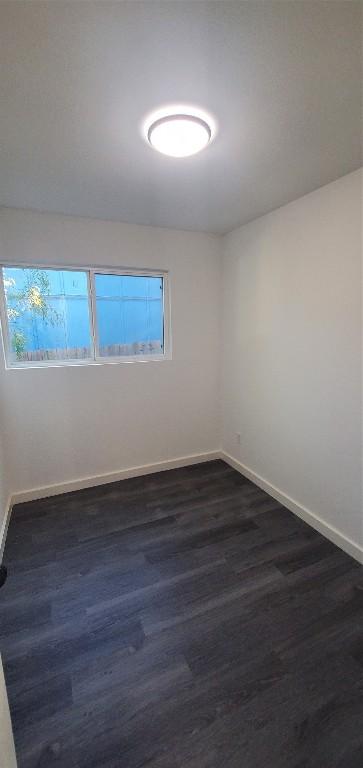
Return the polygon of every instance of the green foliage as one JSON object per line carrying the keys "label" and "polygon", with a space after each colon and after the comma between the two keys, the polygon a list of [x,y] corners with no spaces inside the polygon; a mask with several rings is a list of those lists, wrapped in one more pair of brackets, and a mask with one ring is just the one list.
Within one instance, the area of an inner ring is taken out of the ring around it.
{"label": "green foliage", "polygon": [[[50,295],[50,283],[49,278],[44,270],[35,268],[31,269],[26,268],[24,272],[26,280],[23,288],[17,290],[16,281],[12,278],[5,278],[4,283],[8,317],[14,327],[18,320],[19,324],[22,318],[26,312],[31,312],[36,315],[40,316],[45,324],[49,324],[53,326],[61,321],[61,317],[48,302],[48,298]],[[18,359],[22,359],[26,348],[27,341],[27,337],[21,329],[15,329],[12,334],[12,346]]]}
{"label": "green foliage", "polygon": [[14,331],[12,337],[12,346],[18,360],[22,360],[25,350],[27,341],[26,337],[24,333],[20,331]]}

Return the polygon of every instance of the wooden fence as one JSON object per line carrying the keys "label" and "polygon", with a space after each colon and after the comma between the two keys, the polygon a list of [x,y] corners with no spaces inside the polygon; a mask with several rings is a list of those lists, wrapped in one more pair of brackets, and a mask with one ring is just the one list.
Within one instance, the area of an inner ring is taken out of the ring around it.
{"label": "wooden fence", "polygon": [[[26,351],[16,358],[19,362],[28,362],[60,360],[75,360],[90,359],[92,356],[89,348],[85,347],[76,347],[78,348],[43,349]],[[137,342],[130,344],[118,344],[101,346],[99,352],[99,357],[123,357],[145,355],[161,354],[163,350],[159,340],[147,342]]]}

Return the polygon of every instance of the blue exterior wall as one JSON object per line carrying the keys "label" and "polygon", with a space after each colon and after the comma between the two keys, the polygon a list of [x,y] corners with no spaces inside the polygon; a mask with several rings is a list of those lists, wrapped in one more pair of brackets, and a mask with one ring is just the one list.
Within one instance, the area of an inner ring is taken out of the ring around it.
{"label": "blue exterior wall", "polygon": [[[127,276],[96,274],[95,279],[97,322],[100,346],[158,340],[163,341],[163,280],[158,277]],[[90,347],[90,321],[87,280],[87,273],[79,271],[55,270],[42,270],[49,282],[49,294],[46,298],[47,305],[55,313],[49,312],[50,321],[29,310],[23,311],[16,320],[9,319],[10,338],[15,331],[21,331],[26,337],[26,350]],[[11,280],[16,283],[7,289],[7,306],[16,309],[19,305],[15,294],[23,290],[30,272],[23,268],[3,268],[4,280]]]}

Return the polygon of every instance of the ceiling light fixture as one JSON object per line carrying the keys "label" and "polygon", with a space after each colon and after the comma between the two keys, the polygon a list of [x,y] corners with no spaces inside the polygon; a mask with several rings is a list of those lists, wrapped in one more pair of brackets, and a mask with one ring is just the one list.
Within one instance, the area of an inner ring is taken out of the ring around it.
{"label": "ceiling light fixture", "polygon": [[167,155],[178,158],[190,156],[199,152],[207,146],[211,139],[212,135],[212,131],[210,125],[203,119],[195,115],[178,113],[165,115],[153,121],[147,131],[147,138],[151,146],[158,151]]}

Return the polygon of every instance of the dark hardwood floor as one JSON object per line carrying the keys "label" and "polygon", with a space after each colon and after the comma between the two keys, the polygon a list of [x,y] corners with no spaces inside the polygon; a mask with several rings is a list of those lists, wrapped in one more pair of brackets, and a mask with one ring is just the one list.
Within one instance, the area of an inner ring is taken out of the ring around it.
{"label": "dark hardwood floor", "polygon": [[0,640],[20,768],[263,768],[363,768],[363,626],[362,567],[221,461],[217,461],[15,506],[11,520],[4,559],[8,567],[8,579],[0,594]]}

